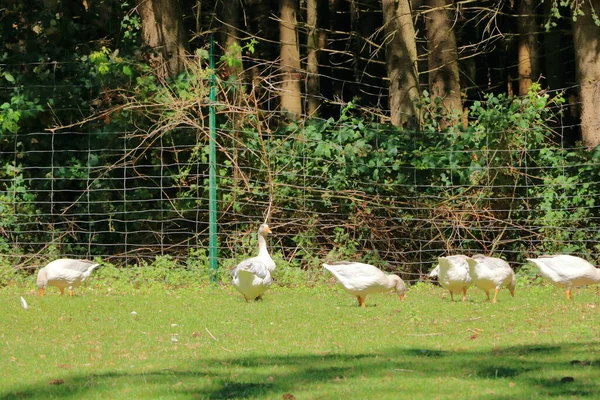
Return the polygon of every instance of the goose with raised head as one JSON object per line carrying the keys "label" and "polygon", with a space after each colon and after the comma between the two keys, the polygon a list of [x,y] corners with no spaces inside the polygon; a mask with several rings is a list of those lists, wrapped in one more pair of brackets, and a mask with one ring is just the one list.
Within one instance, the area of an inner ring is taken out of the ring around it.
{"label": "goose with raised head", "polygon": [[501,288],[505,286],[509,289],[511,296],[514,297],[514,292],[516,284],[516,280],[515,273],[507,262],[499,258],[489,257],[482,255],[475,255],[467,259],[467,261],[472,282],[474,285],[485,291],[488,300],[490,300],[490,290],[494,290],[494,296],[491,302],[496,303],[498,293]]}
{"label": "goose with raised head", "polygon": [[600,270],[586,260],[575,256],[567,255],[554,255],[552,256],[544,256],[537,258],[527,258],[527,260],[533,263],[539,270],[541,275],[548,280],[555,286],[566,290],[566,296],[568,300],[572,298],[571,292],[573,287],[584,286],[594,284],[600,282]]}
{"label": "goose with raised head", "polygon": [[247,302],[250,299],[259,300],[272,283],[271,272],[275,271],[276,265],[269,253],[267,246],[266,236],[272,232],[270,228],[267,224],[263,224],[259,227],[258,234],[258,255],[240,262],[233,271],[233,285],[244,297]]}
{"label": "goose with raised head", "polygon": [[471,284],[471,279],[469,273],[467,261],[468,256],[462,255],[452,255],[454,256],[438,257],[438,280],[441,286],[450,292],[451,300],[454,301],[453,294],[463,292],[462,301],[466,301],[466,294],[467,290]]}
{"label": "goose with raised head", "polygon": [[373,265],[356,262],[344,261],[330,263],[324,263],[323,267],[330,271],[334,276],[339,284],[349,293],[357,297],[359,306],[365,308],[365,299],[367,295],[374,293],[387,292],[394,289],[402,301],[405,299],[407,289],[405,283],[399,276],[392,274],[386,274]]}
{"label": "goose with raised head", "polygon": [[69,291],[69,296],[73,296],[73,288],[81,286],[84,281],[90,276],[92,272],[100,264],[87,260],[83,260],[69,259],[65,258],[52,261],[44,267],[39,270],[37,277],[37,284],[41,296],[44,296],[47,285],[59,287],[62,296],[66,287]]}

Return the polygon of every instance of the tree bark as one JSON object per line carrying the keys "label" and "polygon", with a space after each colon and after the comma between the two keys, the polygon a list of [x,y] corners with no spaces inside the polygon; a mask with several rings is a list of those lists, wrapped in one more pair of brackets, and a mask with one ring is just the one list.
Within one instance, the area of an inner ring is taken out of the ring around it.
{"label": "tree bark", "polygon": [[243,70],[242,59],[242,55],[240,51],[238,51],[241,47],[240,41],[239,28],[240,0],[222,1],[220,12],[223,26],[222,33],[223,52],[236,61],[228,63],[225,67],[228,78],[235,81],[239,81],[241,73]]}
{"label": "tree bark", "polygon": [[441,127],[453,124],[462,112],[462,106],[459,77],[457,45],[454,31],[455,17],[455,10],[450,0],[429,0],[425,2],[429,9],[425,14],[427,36],[428,54],[429,84],[432,100],[439,96],[447,116],[442,120]]}
{"label": "tree bark", "polygon": [[166,76],[175,76],[184,70],[185,66],[185,56],[187,48],[187,42],[183,26],[182,14],[178,0],[137,0],[138,8],[138,12],[142,21],[141,31],[144,43],[155,51],[153,62],[155,68]]}
{"label": "tree bark", "polygon": [[396,0],[382,0],[383,14],[386,37],[385,40],[386,66],[389,82],[389,103],[391,122],[394,126],[414,128],[415,122],[419,122],[417,103],[419,96],[419,85],[417,67],[417,53],[414,28],[409,0],[399,0],[396,8]]}
{"label": "tree bark", "polygon": [[317,28],[318,12],[318,0],[306,0],[307,18],[307,46],[308,50],[306,67],[307,73],[306,86],[307,102],[306,107],[308,117],[317,116],[318,110],[320,104],[319,75],[318,61],[319,43],[319,32]]}
{"label": "tree bark", "polygon": [[594,24],[590,2],[592,3],[596,11],[600,11],[600,0],[583,1],[581,7],[584,15],[577,16],[577,20],[573,22],[573,33],[575,49],[575,57],[581,105],[581,131],[584,144],[590,148],[600,145],[600,31],[600,27]]}
{"label": "tree bark", "polygon": [[281,101],[281,110],[286,117],[294,120],[299,118],[302,113],[300,75],[300,59],[297,29],[296,5],[295,0],[280,0],[280,19],[279,23],[280,29],[280,64],[282,76],[280,103]]}
{"label": "tree bark", "polygon": [[519,7],[518,34],[519,32],[518,47],[518,69],[519,95],[524,97],[528,93],[532,83],[539,75],[538,47],[537,42],[536,31],[537,25],[534,4],[534,0],[520,0]]}

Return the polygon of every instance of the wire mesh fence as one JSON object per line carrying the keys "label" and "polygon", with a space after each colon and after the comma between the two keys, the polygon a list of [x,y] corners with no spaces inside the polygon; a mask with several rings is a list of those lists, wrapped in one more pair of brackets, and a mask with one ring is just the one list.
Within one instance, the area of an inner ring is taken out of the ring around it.
{"label": "wire mesh fence", "polygon": [[[533,122],[495,128],[473,119],[468,126],[450,132],[402,131],[379,121],[377,115],[345,103],[339,118],[287,121],[273,110],[267,118],[250,104],[232,102],[222,89],[218,98],[217,161],[218,235],[219,261],[254,252],[251,241],[259,224],[267,219],[272,226],[271,251],[299,268],[313,268],[326,259],[348,259],[368,261],[402,274],[408,281],[420,280],[440,255],[462,252],[496,254],[519,266],[527,256],[544,252],[568,252],[598,258],[598,211],[595,195],[600,192],[597,153],[562,140],[561,130],[573,128],[557,120],[543,132]],[[4,135],[1,148],[4,167],[0,177],[2,220],[0,228],[2,252],[15,265],[51,255],[104,258],[120,264],[164,254],[183,259],[208,247],[209,201],[208,127],[206,121],[206,103],[196,107],[196,122],[154,126],[126,131],[114,130],[110,120],[119,114],[104,114],[100,124],[84,124],[54,131],[28,131],[26,125],[12,136]]]}

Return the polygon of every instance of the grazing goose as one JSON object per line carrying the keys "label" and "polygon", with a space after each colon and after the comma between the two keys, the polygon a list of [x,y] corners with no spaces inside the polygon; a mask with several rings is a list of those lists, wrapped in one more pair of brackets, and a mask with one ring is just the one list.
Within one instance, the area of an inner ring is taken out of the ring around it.
{"label": "grazing goose", "polygon": [[513,298],[516,284],[516,280],[514,272],[507,262],[499,258],[488,257],[483,255],[475,255],[467,259],[467,261],[472,282],[481,289],[485,291],[488,300],[490,300],[490,290],[494,289],[495,293],[492,302],[496,303],[497,296],[499,291],[503,286],[507,286]]}
{"label": "grazing goose", "polygon": [[90,276],[92,272],[99,264],[91,261],[70,259],[59,259],[49,263],[38,272],[37,279],[37,284],[41,296],[44,296],[47,285],[59,287],[62,296],[64,293],[64,289],[69,288],[69,296],[73,296],[73,287],[78,287]]}
{"label": "grazing goose", "polygon": [[348,292],[358,298],[359,307],[365,307],[365,299],[368,294],[383,292],[387,292],[391,290],[395,290],[399,297],[404,300],[407,289],[405,283],[399,276],[386,274],[372,265],[357,262],[343,261],[328,264],[324,262],[323,267],[330,271],[334,276],[339,284]]}
{"label": "grazing goose", "polygon": [[262,300],[262,296],[272,283],[271,272],[275,270],[275,263],[269,254],[267,247],[266,236],[272,231],[267,224],[263,224],[259,227],[258,234],[258,245],[259,251],[257,256],[252,258],[247,259],[239,263],[233,272],[233,284],[236,288],[244,297],[247,302],[249,299]]}
{"label": "grazing goose", "polygon": [[469,273],[467,261],[468,256],[462,255],[452,255],[454,256],[440,257],[438,259],[439,266],[438,275],[438,280],[441,286],[450,292],[452,301],[454,301],[453,296],[454,293],[463,292],[462,302],[466,300],[466,292],[471,283],[471,279]]}
{"label": "grazing goose", "polygon": [[579,257],[568,255],[555,255],[553,256],[543,256],[536,259],[530,258],[526,259],[537,266],[542,276],[550,281],[554,286],[566,289],[566,295],[567,299],[572,299],[571,292],[573,287],[583,286],[593,284],[600,282],[600,270],[595,267],[587,261]]}

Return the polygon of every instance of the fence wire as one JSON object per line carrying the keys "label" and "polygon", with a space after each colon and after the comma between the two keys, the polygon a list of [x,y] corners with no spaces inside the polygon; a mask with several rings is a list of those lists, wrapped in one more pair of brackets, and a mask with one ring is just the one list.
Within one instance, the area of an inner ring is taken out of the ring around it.
{"label": "fence wire", "polygon": [[[252,239],[259,224],[268,220],[274,232],[270,240],[271,251],[300,268],[313,268],[326,259],[351,259],[372,262],[415,282],[430,270],[438,255],[481,252],[501,256],[518,266],[525,262],[525,257],[545,252],[567,252],[597,259],[600,215],[595,197],[600,190],[599,163],[595,153],[558,139],[551,144],[514,146],[506,139],[476,147],[464,147],[460,134],[446,141],[457,147],[424,143],[423,132],[403,132],[373,120],[364,125],[360,117],[298,121],[278,129],[268,126],[252,130],[236,125],[236,111],[240,120],[258,112],[238,104],[221,103],[218,134],[218,241],[220,262],[254,252]],[[15,265],[50,256],[99,257],[118,263],[164,255],[183,259],[208,247],[208,164],[206,127],[175,126],[162,132],[112,130],[109,120],[104,125],[43,132],[28,131],[26,125],[13,135],[4,135],[1,149],[4,171],[0,174],[1,252]],[[486,138],[503,138],[511,133],[486,131]],[[559,123],[552,128],[557,133],[573,126]],[[44,112],[50,115],[58,110],[48,108]]]}

